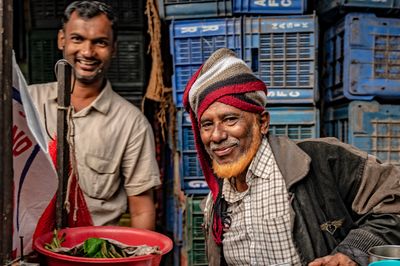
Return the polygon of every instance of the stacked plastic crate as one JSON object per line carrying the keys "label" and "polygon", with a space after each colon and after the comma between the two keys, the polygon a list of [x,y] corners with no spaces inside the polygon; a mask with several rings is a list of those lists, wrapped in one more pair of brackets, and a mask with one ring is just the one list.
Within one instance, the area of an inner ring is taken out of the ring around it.
{"label": "stacked plastic crate", "polygon": [[[117,13],[119,26],[117,54],[113,59],[108,75],[114,90],[131,102],[139,106],[144,92],[146,78],[144,24],[144,0],[137,1],[123,0],[102,0],[111,5]],[[71,1],[63,0],[55,0],[51,1],[39,0],[29,0],[30,23],[28,48],[29,83],[38,83],[55,81],[54,66],[58,59],[62,58],[62,54],[57,47],[57,32],[61,25],[61,19],[65,7]]]}
{"label": "stacked plastic crate", "polygon": [[[392,1],[345,1],[336,1],[336,7],[331,6],[331,1],[321,1],[321,12],[326,12],[325,17],[329,18],[329,14],[343,12],[343,18],[335,24],[328,27],[324,34],[323,67],[324,100],[325,104],[323,133],[328,136],[334,136],[345,142],[353,145],[375,156],[383,162],[389,162],[400,166],[400,107],[399,103],[400,94],[400,19],[377,16],[377,14],[390,14],[400,10],[400,2]],[[352,8],[357,8],[357,11],[369,11],[354,13]]]}
{"label": "stacked plastic crate", "polygon": [[248,64],[259,78],[265,82],[268,87],[268,109],[271,114],[270,133],[277,135],[286,135],[293,139],[301,139],[319,136],[319,111],[316,105],[318,98],[317,52],[318,48],[318,31],[316,15],[305,15],[307,8],[307,0],[279,1],[260,1],[228,0],[224,1],[178,0],[158,0],[158,6],[161,17],[169,22],[170,47],[173,60],[173,74],[172,78],[174,101],[178,109],[177,121],[178,137],[178,146],[180,150],[180,168],[181,188],[186,195],[186,206],[184,214],[184,248],[187,258],[182,264],[195,265],[208,265],[204,248],[204,238],[201,227],[203,215],[199,208],[200,202],[209,191],[203,176],[196,153],[189,115],[183,109],[182,98],[185,87],[190,78],[206,59],[218,48],[226,47],[232,50]]}
{"label": "stacked plastic crate", "polygon": [[[302,139],[319,136],[319,110],[316,104],[319,100],[318,85],[317,57],[318,45],[318,29],[316,15],[310,15],[266,16],[269,10],[265,8],[258,11],[266,13],[262,16],[243,16],[243,33],[244,37],[243,46],[243,58],[259,78],[265,82],[268,88],[268,109],[271,118],[270,127],[270,133],[276,135],[285,135],[292,139]],[[306,1],[291,1],[298,9],[281,6],[281,13],[291,14],[295,13],[300,14],[306,12]],[[274,13],[279,13],[273,9]]]}
{"label": "stacked plastic crate", "polygon": [[[201,201],[209,191],[203,176],[197,157],[189,115],[183,110],[182,98],[185,87],[190,78],[206,59],[218,48],[227,47],[233,50],[240,56],[242,55],[242,19],[232,17],[232,8],[231,1],[171,1],[159,1],[159,10],[161,17],[169,21],[170,39],[170,45],[173,62],[173,74],[172,79],[174,94],[174,101],[178,109],[177,116],[178,145],[180,153],[179,167],[181,188],[184,192],[186,197],[184,209],[182,213],[183,227],[183,245],[174,251],[180,253],[181,261],[174,261],[174,265],[208,265],[205,253],[204,237],[201,225],[204,218],[199,206]],[[174,241],[179,244],[180,239]]]}

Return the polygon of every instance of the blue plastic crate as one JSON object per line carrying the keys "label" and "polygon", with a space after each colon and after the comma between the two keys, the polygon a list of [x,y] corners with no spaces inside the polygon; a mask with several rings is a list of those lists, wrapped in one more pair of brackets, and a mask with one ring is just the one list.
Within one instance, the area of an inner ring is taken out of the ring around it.
{"label": "blue plastic crate", "polygon": [[165,195],[167,195],[166,200],[166,209],[165,207],[166,213],[165,217],[166,219],[166,224],[165,229],[170,232],[173,232],[174,230],[174,223],[176,212],[177,207],[176,200],[172,193],[168,194]]}
{"label": "blue plastic crate", "polygon": [[208,186],[204,178],[198,158],[196,152],[187,152],[183,151],[181,155],[181,165],[180,163],[181,169],[181,189],[187,194],[205,194],[209,192]]}
{"label": "blue plastic crate", "polygon": [[336,137],[342,141],[353,145],[375,156],[384,162],[392,163],[396,165],[400,165],[400,105],[386,104],[380,104],[376,101],[352,101],[352,102],[336,106],[329,107],[324,114],[324,130],[327,136],[331,136]]}
{"label": "blue plastic crate", "polygon": [[158,0],[158,9],[160,18],[169,20],[176,19],[191,19],[195,18],[216,17],[223,17],[232,15],[232,0]]}
{"label": "blue plastic crate", "polygon": [[337,18],[338,14],[347,12],[356,11],[374,11],[383,14],[389,14],[397,12],[400,10],[400,1],[396,0],[385,0],[381,1],[373,0],[318,0],[317,11],[322,19],[332,19]]}
{"label": "blue plastic crate", "polygon": [[241,32],[242,24],[240,18],[225,18],[221,19],[187,20],[176,21],[172,21],[170,27],[170,42],[171,52],[173,59],[173,67],[174,73],[172,78],[174,102],[178,107],[182,107],[182,98],[185,87],[190,78],[207,58],[216,50],[220,48],[226,47],[233,50],[240,58],[242,55],[242,36]]}
{"label": "blue plastic crate", "polygon": [[180,114],[182,120],[181,129],[182,131],[180,137],[181,135],[181,145],[180,147],[182,151],[196,151],[196,147],[195,144],[193,131],[192,129],[190,116],[186,111],[182,110],[179,114]]}
{"label": "blue plastic crate", "polygon": [[326,31],[324,38],[324,42],[325,46],[323,58],[323,65],[324,98],[326,102],[333,102],[347,99],[352,100],[371,100],[375,97],[385,99],[391,99],[400,98],[400,19],[386,18],[381,18],[377,17],[373,14],[363,13],[350,13],[340,22]]}
{"label": "blue plastic crate", "polygon": [[313,15],[306,15],[304,16],[268,17],[245,17],[243,22],[244,48],[244,59],[258,77],[266,83],[268,88],[268,99],[270,104],[314,104],[319,98],[318,90],[317,61],[318,39],[318,33],[316,17]]}
{"label": "blue plastic crate", "polygon": [[205,194],[209,192],[209,189],[202,172],[195,145],[193,132],[191,127],[191,123],[189,114],[182,109],[177,112],[178,143],[177,146],[181,153],[180,171],[181,177],[181,187],[183,191],[187,194]]}
{"label": "blue plastic crate", "polygon": [[173,233],[174,243],[177,245],[181,245],[183,242],[183,219],[184,211],[182,207],[180,205],[179,200],[173,193],[169,193],[171,194],[167,195],[166,202],[166,230]]}
{"label": "blue plastic crate", "polygon": [[309,138],[314,138],[319,137],[320,129],[320,122],[319,111],[316,107],[296,106],[286,106],[284,107],[266,107],[270,114],[270,122],[269,131],[272,135],[281,136],[287,136],[291,139],[295,140],[299,140]]}
{"label": "blue plastic crate", "polygon": [[307,9],[307,0],[272,1],[262,0],[233,0],[233,13],[236,14],[304,14]]}
{"label": "blue plastic crate", "polygon": [[[183,158],[182,162],[183,172],[184,178],[187,180],[191,180],[191,179],[195,180],[199,179],[203,179],[203,175],[202,171],[200,167],[200,163],[198,159],[197,154],[196,152],[191,152],[183,151]],[[194,187],[198,187],[197,183]]]}

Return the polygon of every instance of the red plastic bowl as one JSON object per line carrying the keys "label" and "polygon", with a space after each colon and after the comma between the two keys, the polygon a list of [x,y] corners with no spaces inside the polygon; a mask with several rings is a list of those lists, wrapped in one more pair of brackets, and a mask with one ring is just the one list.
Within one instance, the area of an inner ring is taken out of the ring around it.
{"label": "red plastic bowl", "polygon": [[161,250],[162,255],[153,255],[153,254],[142,256],[123,258],[87,258],[64,255],[52,252],[44,248],[44,244],[50,243],[53,236],[52,231],[39,237],[34,242],[34,247],[44,258],[46,264],[50,266],[66,266],[89,265],[102,265],[135,266],[155,266],[160,264],[161,256],[167,253],[172,249],[173,244],[171,239],[166,236],[156,232],[142,229],[114,226],[90,226],[88,227],[84,227],[68,228],[60,230],[60,235],[64,232],[66,233],[65,240],[61,245],[65,247],[72,247],[83,242],[90,237],[105,238],[113,239],[122,243],[129,245],[140,245],[159,246]]}

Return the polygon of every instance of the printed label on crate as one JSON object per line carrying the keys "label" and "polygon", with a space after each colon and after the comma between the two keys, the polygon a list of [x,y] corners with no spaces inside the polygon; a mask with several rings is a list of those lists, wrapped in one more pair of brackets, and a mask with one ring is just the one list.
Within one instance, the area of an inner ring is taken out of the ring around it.
{"label": "printed label on crate", "polygon": [[176,22],[174,26],[175,35],[174,37],[190,37],[209,36],[224,35],[229,31],[229,27],[231,32],[233,26],[233,32],[240,34],[241,29],[239,23],[236,28],[234,27],[235,21],[240,22],[240,20],[220,20],[214,19],[216,20],[207,20],[195,21],[191,22],[187,21]]}
{"label": "printed label on crate", "polygon": [[257,8],[264,7],[265,7],[269,9],[273,8],[282,9],[294,9],[301,10],[303,5],[303,0],[253,0],[250,4],[250,9],[253,7]]}
{"label": "printed label on crate", "polygon": [[297,16],[299,17],[287,19],[283,19],[275,17],[270,19],[265,19],[262,17],[251,17],[245,18],[245,33],[251,29],[255,29],[259,28],[260,32],[264,33],[275,32],[315,32],[315,17],[311,16],[301,16],[303,17]]}
{"label": "printed label on crate", "polygon": [[[253,3],[255,6],[274,7],[289,7],[293,5],[294,4],[292,0],[282,0],[278,1],[274,0],[254,0]],[[301,1],[296,1],[299,2]]]}
{"label": "printed label on crate", "polygon": [[305,9],[305,5],[306,0],[256,0],[248,1],[238,0],[234,0],[234,11],[238,13],[243,13],[266,14],[300,14],[304,13]]}
{"label": "printed label on crate", "polygon": [[182,123],[184,124],[191,125],[191,120],[190,115],[186,112],[184,112],[183,115]]}
{"label": "printed label on crate", "polygon": [[267,30],[272,31],[286,31],[284,32],[293,31],[307,31],[314,30],[314,22],[310,21],[280,21],[282,22],[277,21],[273,22],[274,21],[268,21],[267,24]]}
{"label": "printed label on crate", "polygon": [[205,32],[213,32],[218,31],[220,27],[219,25],[204,25],[200,26],[192,26],[184,27],[180,28],[181,33],[184,34],[190,33]]}
{"label": "printed label on crate", "polygon": [[282,100],[290,101],[292,100],[296,100],[296,102],[301,102],[299,101],[303,100],[306,102],[313,102],[314,98],[314,93],[313,89],[297,89],[299,90],[293,89],[274,89],[268,88],[268,92],[267,96],[269,100],[275,100],[273,101]]}
{"label": "printed label on crate", "polygon": [[204,188],[208,188],[208,186],[206,182],[207,181],[201,180],[194,180],[186,182],[186,188],[191,189],[197,189]]}

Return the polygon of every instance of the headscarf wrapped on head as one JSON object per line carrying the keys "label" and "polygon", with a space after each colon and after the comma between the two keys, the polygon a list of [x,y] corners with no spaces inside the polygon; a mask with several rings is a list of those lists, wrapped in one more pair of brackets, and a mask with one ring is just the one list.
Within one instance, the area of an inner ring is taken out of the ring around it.
{"label": "headscarf wrapped on head", "polygon": [[265,109],[267,98],[267,89],[265,84],[253,74],[251,70],[244,61],[236,57],[234,52],[226,48],[221,48],[213,53],[196,72],[189,81],[185,89],[183,100],[184,107],[189,112],[192,124],[196,147],[201,167],[207,183],[211,192],[214,204],[214,217],[212,227],[215,242],[219,245],[222,243],[223,223],[226,205],[221,197],[222,189],[222,180],[217,178],[213,173],[211,161],[201,141],[199,127],[199,122],[204,112],[209,106],[215,102],[220,102],[248,112],[257,113],[262,113]]}

